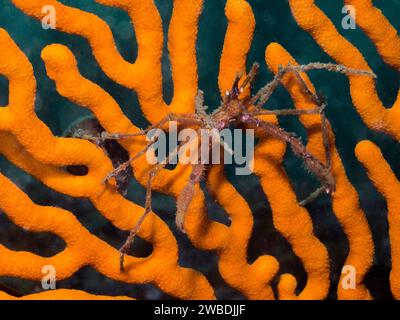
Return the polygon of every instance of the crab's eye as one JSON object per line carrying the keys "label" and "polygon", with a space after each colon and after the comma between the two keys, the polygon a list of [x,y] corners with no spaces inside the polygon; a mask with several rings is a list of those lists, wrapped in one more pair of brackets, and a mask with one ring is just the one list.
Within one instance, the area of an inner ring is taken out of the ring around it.
{"label": "crab's eye", "polygon": [[230,92],[228,91],[226,91],[225,94],[226,96],[230,96]]}

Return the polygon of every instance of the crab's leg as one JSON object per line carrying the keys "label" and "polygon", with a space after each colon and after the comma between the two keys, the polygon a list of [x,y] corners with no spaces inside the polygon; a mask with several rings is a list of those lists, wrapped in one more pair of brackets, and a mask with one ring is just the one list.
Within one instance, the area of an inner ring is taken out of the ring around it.
{"label": "crab's leg", "polygon": [[[156,124],[151,126],[148,128],[137,133],[129,134],[110,134],[103,131],[102,138],[107,139],[125,139],[147,134],[152,129],[160,128],[169,121],[175,121],[182,124],[189,125],[202,125],[201,120],[196,118],[196,115],[185,115],[181,117],[181,115],[170,114]],[[131,163],[149,150],[149,148],[157,141],[151,141],[146,147],[133,156],[116,168],[105,177],[104,182],[106,182],[117,175],[120,172],[126,169]]]}
{"label": "crab's leg", "polygon": [[195,192],[195,188],[196,184],[200,182],[204,174],[205,168],[204,164],[199,163],[192,166],[192,171],[189,180],[181,192],[177,200],[177,204],[176,223],[177,226],[180,231],[184,232],[184,223],[186,214],[189,206],[194,196]]}
{"label": "crab's leg", "polygon": [[249,113],[253,116],[263,115],[267,115],[286,116],[291,115],[295,116],[312,114],[313,115],[320,114],[322,109],[318,108],[313,108],[315,109],[287,109],[267,110],[261,110],[263,111],[256,110],[255,112],[251,112]]}
{"label": "crab's leg", "polygon": [[261,120],[249,114],[243,114],[242,119],[243,123],[255,127],[263,129],[265,133],[280,140],[288,143],[296,156],[300,158],[304,161],[305,165],[316,177],[321,183],[326,193],[332,193],[335,189],[335,181],[330,169],[322,163],[308,151],[304,144],[296,137],[293,134],[286,131],[273,123]]}
{"label": "crab's leg", "polygon": [[[328,132],[328,128],[326,116],[324,112],[325,104],[323,106],[318,108],[312,109],[291,109],[271,110],[267,110],[259,111],[252,113],[251,112],[252,116],[265,115],[287,116],[290,115],[296,116],[303,115],[312,115],[321,114],[321,128],[323,139],[323,144],[325,153],[326,161],[326,166],[330,171],[332,166],[330,146]],[[312,195],[317,194],[317,196],[322,193],[319,188],[318,190],[310,195],[310,201],[304,201],[303,205],[304,205],[312,201],[311,199],[315,199],[316,197],[311,197]]]}
{"label": "crab's leg", "polygon": [[274,91],[279,84],[284,75],[289,72],[304,72],[312,70],[326,70],[332,72],[357,75],[368,76],[375,78],[377,77],[372,71],[368,70],[362,70],[349,68],[345,66],[329,63],[322,63],[316,62],[305,65],[293,65],[289,64],[284,67],[280,66],[272,81],[258,91],[252,98],[249,105],[253,105],[257,102],[256,106],[259,110],[267,102]]}
{"label": "crab's leg", "polygon": [[167,157],[165,161],[156,165],[155,167],[151,169],[148,175],[146,190],[145,210],[135,225],[131,230],[129,235],[124,244],[119,250],[120,254],[120,270],[123,271],[124,269],[124,257],[130,248],[135,238],[147,216],[152,210],[152,182],[157,173],[163,168],[167,165],[171,158],[176,156],[183,142],[181,142]]}
{"label": "crab's leg", "polygon": [[148,127],[148,128],[135,133],[114,133],[102,132],[101,138],[105,140],[114,140],[127,139],[139,136],[146,135],[150,131],[157,128],[161,128],[170,121],[174,121],[179,122],[186,125],[201,125],[202,121],[198,118],[196,114],[176,114],[170,113],[158,122]]}
{"label": "crab's leg", "polygon": [[375,78],[377,78],[376,74],[370,70],[363,70],[351,68],[349,68],[343,65],[328,63],[313,62],[305,65],[290,65],[288,69],[290,70],[288,71],[295,70],[299,72],[306,72],[312,70],[326,70],[332,72],[340,73],[345,74],[350,74],[363,76],[367,76]]}
{"label": "crab's leg", "polygon": [[147,144],[145,148],[144,148],[133,156],[132,156],[126,161],[120,165],[108,174],[104,179],[104,183],[109,181],[111,179],[116,176],[122,171],[123,171],[134,161],[140,157],[147,152],[154,143],[158,140],[154,140]]}
{"label": "crab's leg", "polygon": [[266,103],[279,84],[282,78],[288,70],[288,66],[284,67],[280,66],[272,81],[258,91],[250,100],[248,105],[251,106],[255,104],[257,101],[256,108],[260,110],[261,110],[262,106]]}
{"label": "crab's leg", "polygon": [[131,246],[137,233],[139,232],[142,225],[144,221],[147,216],[152,210],[151,199],[152,195],[151,184],[156,172],[154,169],[149,172],[147,183],[146,193],[145,208],[144,212],[139,219],[135,225],[130,231],[129,235],[124,244],[119,250],[120,254],[120,270],[124,272],[124,258]]}
{"label": "crab's leg", "polygon": [[[291,71],[295,74],[300,85],[304,93],[308,95],[313,102],[319,107],[319,108],[302,110],[291,109],[275,110],[271,111],[265,110],[260,111],[257,109],[252,114],[253,116],[265,114],[271,114],[279,116],[292,115],[321,114],[321,128],[326,161],[325,167],[331,172],[331,168],[332,164],[330,146],[328,132],[328,126],[326,116],[324,111],[326,107],[326,104],[323,98],[322,98],[311,90],[298,71],[309,70],[313,68],[318,69],[318,68],[330,70],[335,67],[337,72],[345,71],[350,72],[358,72],[358,70],[348,69],[344,67],[330,64],[310,64],[301,69],[294,68],[289,65],[286,67],[287,71]],[[301,201],[300,204],[304,206],[313,201],[321,194],[327,191],[326,186],[319,188],[308,196],[305,200]],[[333,183],[330,192],[334,192],[334,182],[333,175],[331,175]]]}

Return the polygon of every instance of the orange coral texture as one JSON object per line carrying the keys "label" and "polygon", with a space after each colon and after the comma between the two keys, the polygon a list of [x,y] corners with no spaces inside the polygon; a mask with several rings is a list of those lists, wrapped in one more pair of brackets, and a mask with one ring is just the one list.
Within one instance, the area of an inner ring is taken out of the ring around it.
{"label": "orange coral texture", "polygon": [[[230,227],[208,219],[204,193],[199,187],[189,209],[185,223],[186,234],[197,248],[216,251],[219,257],[219,271],[226,283],[250,299],[322,299],[327,296],[330,285],[329,255],[326,248],[313,233],[312,219],[306,209],[301,207],[281,164],[286,145],[261,134],[254,161],[254,169],[272,209],[274,227],[286,238],[301,261],[307,274],[307,284],[299,294],[295,294],[297,283],[293,275],[284,273],[279,280],[276,298],[270,283],[279,271],[279,262],[273,256],[260,256],[252,265],[247,262],[247,246],[252,231],[253,219],[249,205],[224,175],[222,166],[212,166],[206,182],[209,192],[225,210],[231,219]],[[163,100],[161,62],[163,43],[162,20],[152,0],[96,0],[100,4],[121,8],[128,13],[134,26],[138,44],[138,56],[134,63],[126,62],[117,51],[110,28],[98,16],[64,5],[56,0],[11,0],[25,14],[40,20],[43,16],[42,7],[51,4],[57,11],[57,30],[87,38],[99,66],[112,80],[136,92],[143,114],[153,124],[169,113],[193,113],[195,97],[198,89],[196,54],[197,24],[203,4],[203,0],[175,0],[168,36],[168,42],[174,87],[174,98],[168,106]],[[0,209],[18,226],[37,232],[45,231],[53,233],[66,241],[66,249],[48,259],[28,252],[14,251],[0,245],[0,275],[41,281],[43,265],[53,265],[57,271],[57,280],[66,279],[88,264],[110,279],[130,283],[152,283],[171,296],[183,299],[215,299],[213,288],[204,275],[195,270],[178,266],[178,243],[167,225],[153,212],[146,220],[138,235],[152,244],[154,252],[147,258],[126,257],[126,272],[119,272],[118,251],[85,229],[71,212],[59,208],[39,206],[4,176],[0,174]],[[111,186],[103,183],[103,179],[112,169],[111,162],[105,154],[90,142],[78,139],[56,137],[34,112],[36,85],[32,65],[4,29],[0,29],[0,73],[9,79],[9,105],[0,109],[0,152],[13,163],[54,190],[71,196],[88,198],[100,213],[119,229],[129,230],[144,211],[142,207],[124,198]],[[331,131],[333,168],[337,186],[333,199],[333,210],[348,239],[349,251],[345,264],[356,267],[356,290],[346,290],[338,283],[338,299],[372,299],[362,280],[373,263],[374,247],[371,232],[356,191],[347,177],[339,155],[334,146],[334,137]],[[103,89],[80,74],[74,55],[66,46],[55,44],[44,47],[42,54],[48,76],[55,81],[58,93],[92,112],[107,131],[131,133],[139,131],[123,113],[114,99]],[[387,200],[392,259],[391,288],[394,296],[400,299],[400,185],[377,146],[368,141],[358,143],[355,153],[377,188]],[[250,6],[245,0],[228,0],[225,8],[228,24],[220,65],[219,86],[222,93],[229,89],[237,71],[244,70],[255,27],[255,20]],[[293,15],[299,25],[313,37],[323,50],[337,62],[352,68],[369,69],[368,64],[356,47],[340,35],[328,17],[310,0],[289,0]],[[373,78],[349,75],[351,96],[355,107],[368,127],[400,139],[400,99],[388,110],[380,102]],[[359,26],[373,42],[385,62],[396,69],[400,69],[400,41],[396,31],[370,0],[345,0],[357,9]],[[191,173],[188,166],[179,165],[173,170],[162,170],[154,180],[153,189],[177,198]],[[323,162],[324,158],[319,116],[302,116],[301,120],[308,132],[308,148]],[[278,43],[270,43],[265,52],[266,63],[274,73],[280,65],[296,64],[294,58]],[[97,296],[75,290],[53,290],[23,297],[23,299],[105,299],[113,297]],[[292,75],[286,75],[282,82],[298,109],[315,108]],[[135,177],[145,186],[149,165],[142,156],[133,163]],[[144,147],[145,139],[141,137],[120,143],[132,156]],[[65,165],[83,165],[89,167],[89,174],[81,177],[73,176],[60,169]],[[0,292],[0,299],[15,299],[6,293]],[[301,74],[310,88],[314,88],[307,75]],[[276,121],[272,116],[266,119]]]}

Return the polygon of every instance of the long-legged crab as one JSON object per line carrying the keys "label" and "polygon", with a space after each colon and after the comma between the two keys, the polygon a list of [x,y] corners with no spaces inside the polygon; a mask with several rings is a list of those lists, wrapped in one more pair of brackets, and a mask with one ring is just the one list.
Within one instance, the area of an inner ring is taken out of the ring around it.
{"label": "long-legged crab", "polygon": [[[112,133],[102,132],[101,139],[109,140],[131,139],[140,135],[146,135],[153,129],[161,128],[170,121],[175,121],[184,126],[191,126],[200,129],[216,130],[220,131],[230,126],[243,127],[248,127],[260,130],[265,134],[285,142],[290,146],[294,154],[303,160],[305,167],[321,182],[321,187],[300,203],[303,206],[317,198],[322,193],[332,194],[335,190],[335,181],[331,169],[331,160],[329,147],[327,123],[324,111],[327,105],[324,99],[310,90],[300,75],[301,72],[305,72],[310,70],[323,69],[333,72],[377,77],[370,71],[351,69],[341,65],[326,63],[312,63],[305,65],[280,67],[273,80],[258,91],[255,95],[242,98],[241,94],[247,86],[253,82],[259,68],[256,62],[247,76],[241,81],[243,76],[238,74],[232,86],[231,90],[226,92],[221,105],[211,114],[207,114],[203,105],[203,94],[200,90],[196,100],[196,113],[190,114],[169,114],[160,121],[146,129],[134,134]],[[291,116],[312,115],[321,115],[321,127],[326,157],[326,164],[318,160],[294,134],[286,131],[276,124],[260,119],[261,115]],[[263,105],[267,102],[285,74],[290,72],[294,73],[303,90],[316,105],[316,109],[300,110],[289,109],[273,110],[262,110]],[[186,213],[195,193],[195,187],[204,175],[207,165],[199,161],[192,165],[192,173],[177,200],[176,224],[182,232]],[[145,208],[144,212],[130,232],[129,236],[124,244],[120,249],[120,267],[123,271],[124,256],[128,251],[146,216],[152,211],[151,200],[152,181],[158,171],[167,165],[176,154],[180,146],[179,146],[161,162],[155,165],[148,174]],[[117,175],[148,150],[154,142],[154,139],[141,151],[119,166],[106,177],[105,182]],[[221,147],[226,148],[222,140],[218,141]],[[210,146],[210,152],[213,147],[214,139]]]}

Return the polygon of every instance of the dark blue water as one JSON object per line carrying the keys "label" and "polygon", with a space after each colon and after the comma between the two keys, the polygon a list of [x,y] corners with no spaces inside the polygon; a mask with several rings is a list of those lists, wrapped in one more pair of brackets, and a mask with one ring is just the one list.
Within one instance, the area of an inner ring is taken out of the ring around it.
{"label": "dark blue water", "polygon": [[[360,140],[369,139],[378,144],[395,172],[399,174],[398,165],[400,148],[394,140],[387,136],[373,132],[366,127],[353,107],[350,99],[348,82],[345,76],[322,71],[309,74],[317,89],[329,102],[327,114],[336,136],[336,144],[349,178],[358,190],[362,206],[370,223],[376,246],[375,264],[365,280],[375,298],[390,298],[388,287],[388,274],[390,270],[390,261],[385,202],[372,185],[354,154],[354,147]],[[73,122],[90,113],[62,97],[56,92],[54,84],[47,76],[40,55],[42,49],[48,44],[59,43],[67,45],[77,57],[80,70],[84,76],[99,84],[113,96],[136,125],[144,127],[148,124],[140,112],[135,94],[110,80],[102,71],[94,59],[86,40],[52,30],[42,30],[40,23],[25,15],[12,5],[10,0],[0,0],[0,27],[5,28],[33,64],[38,86],[36,102],[36,114],[46,123],[55,135],[61,136]],[[264,61],[265,47],[271,42],[280,42],[301,64],[315,61],[332,62],[308,34],[298,27],[292,16],[287,1],[277,0],[250,0],[258,24],[248,59],[248,67],[255,61],[261,62],[261,71],[255,87],[259,87],[273,78]],[[255,231],[249,247],[249,260],[253,262],[260,254],[271,254],[278,257],[281,264],[281,273],[292,272],[299,280],[301,289],[306,278],[300,262],[293,254],[287,242],[274,230],[268,203],[254,177],[230,179],[251,205],[255,218]],[[0,158],[0,171],[21,187],[36,203],[63,207],[72,211],[88,229],[117,248],[127,234],[112,227],[93,207],[88,201],[74,199],[57,194],[15,167],[5,159]],[[225,0],[206,0],[200,21],[198,42],[199,86],[206,94],[206,104],[213,107],[219,104],[219,93],[217,85],[218,65],[227,24],[224,14]],[[361,30],[343,30],[340,26],[342,18],[342,1],[315,1],[332,20],[342,34],[360,50],[378,77],[377,89],[382,102],[387,106],[391,106],[395,100],[400,82],[399,73],[384,64],[372,43]],[[192,248],[184,236],[178,233],[173,225],[174,203],[170,198],[160,195],[155,195],[155,211],[172,226],[181,245],[181,264],[193,267],[206,273],[220,298],[241,298],[240,294],[229,288],[218,275],[216,254],[200,252]],[[329,297],[334,297],[337,278],[348,250],[347,241],[331,211],[329,199],[322,197],[309,207],[315,226],[315,232],[328,248],[331,259],[333,287]],[[113,32],[118,49],[127,60],[134,61],[137,53],[134,31],[130,25],[128,15],[120,10],[99,5],[92,0],[82,1],[64,0],[63,3],[97,14],[109,24]],[[60,287],[83,289],[94,293],[111,294],[124,294],[141,298],[166,297],[155,289],[144,286],[129,286],[106,279],[90,268],[83,269],[72,279],[61,283]],[[51,255],[63,248],[63,242],[52,235],[27,233],[12,225],[4,215],[0,215],[0,243],[18,250],[28,250],[45,255]],[[301,169],[301,162],[288,151],[284,165],[298,194],[301,199],[316,186],[314,179]],[[396,15],[400,6],[400,0],[374,1],[394,26],[399,29],[399,22]],[[163,58],[164,88],[165,101],[170,101],[173,91],[167,49]],[[292,102],[284,89],[279,88],[268,103],[268,107],[282,106],[293,107]],[[172,0],[157,0],[156,3],[162,15],[166,33],[172,10]],[[280,119],[281,126],[306,138],[304,130],[296,119]],[[11,279],[4,279],[25,294],[37,288],[38,283]],[[128,194],[130,199],[140,204],[144,202],[144,189],[133,181]],[[8,98],[7,80],[0,76],[0,105],[6,105]],[[211,200],[208,205],[215,219],[226,222],[226,215]],[[149,245],[139,241],[133,252],[138,255],[147,255],[150,251]],[[6,50],[1,43],[0,50]]]}

